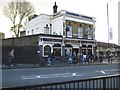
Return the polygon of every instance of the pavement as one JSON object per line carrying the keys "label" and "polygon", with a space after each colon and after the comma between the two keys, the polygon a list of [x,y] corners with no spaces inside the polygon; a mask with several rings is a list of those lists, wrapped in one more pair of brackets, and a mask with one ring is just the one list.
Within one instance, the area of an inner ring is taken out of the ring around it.
{"label": "pavement", "polygon": [[115,64],[120,64],[120,60],[116,59],[113,60],[112,63],[108,63],[108,59],[103,59],[103,61],[101,64],[99,61],[88,63],[83,64],[82,62],[79,62],[75,64],[68,64],[67,62],[65,63],[66,62],[61,62],[58,60],[49,65],[50,64],[39,65],[41,64],[17,64],[16,66],[12,66],[10,67],[7,65],[1,65],[0,63],[0,69],[15,69],[19,68],[17,69],[22,68],[41,68],[54,67],[64,67],[75,66],[79,66],[92,65],[102,65]]}

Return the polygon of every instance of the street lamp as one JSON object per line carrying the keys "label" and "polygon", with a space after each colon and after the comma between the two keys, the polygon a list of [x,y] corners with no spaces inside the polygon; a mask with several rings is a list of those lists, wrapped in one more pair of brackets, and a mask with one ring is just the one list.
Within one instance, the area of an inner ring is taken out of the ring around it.
{"label": "street lamp", "polygon": [[63,36],[62,41],[62,59],[65,60],[65,36]]}
{"label": "street lamp", "polygon": [[96,40],[94,40],[94,50],[93,48],[94,55],[93,53],[94,57],[94,62],[95,60],[96,55],[97,45]]}
{"label": "street lamp", "polygon": [[82,52],[82,43],[81,39],[79,45],[80,43],[80,51],[79,51],[81,56]]}

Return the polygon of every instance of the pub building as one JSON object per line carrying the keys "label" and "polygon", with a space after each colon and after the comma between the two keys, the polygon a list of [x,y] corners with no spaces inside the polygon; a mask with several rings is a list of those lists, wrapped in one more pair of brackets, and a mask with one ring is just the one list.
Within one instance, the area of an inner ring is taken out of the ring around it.
{"label": "pub building", "polygon": [[38,15],[34,15],[30,18],[29,18],[27,22],[26,21],[25,29],[24,33],[22,32],[21,36],[27,36],[38,35],[39,38],[38,43],[40,47],[41,57],[48,57],[48,54],[53,52],[57,52],[57,55],[65,57],[65,51],[69,51],[71,48],[71,50],[76,52],[77,54],[78,52],[81,54],[83,53],[87,55],[90,54],[90,55],[94,55],[95,53],[94,47],[96,46],[95,33],[95,23],[96,21],[94,17],[92,17],[76,13],[64,10],[62,10],[58,12],[57,11],[58,6],[56,5],[56,1],[55,4],[53,7],[53,13],[52,15],[42,14]]}

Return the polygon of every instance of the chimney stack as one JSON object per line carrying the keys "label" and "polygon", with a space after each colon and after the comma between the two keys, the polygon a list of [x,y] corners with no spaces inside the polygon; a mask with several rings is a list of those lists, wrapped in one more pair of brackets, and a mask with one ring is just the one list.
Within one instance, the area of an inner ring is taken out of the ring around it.
{"label": "chimney stack", "polygon": [[56,1],[55,4],[53,7],[53,14],[58,12],[57,11],[58,6],[56,5]]}

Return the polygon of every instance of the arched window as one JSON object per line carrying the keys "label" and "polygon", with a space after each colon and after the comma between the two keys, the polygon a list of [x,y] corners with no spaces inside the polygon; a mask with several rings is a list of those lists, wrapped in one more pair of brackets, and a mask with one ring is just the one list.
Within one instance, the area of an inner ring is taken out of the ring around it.
{"label": "arched window", "polygon": [[51,47],[48,45],[47,44],[44,48],[44,55],[49,55],[47,54],[51,53]]}

